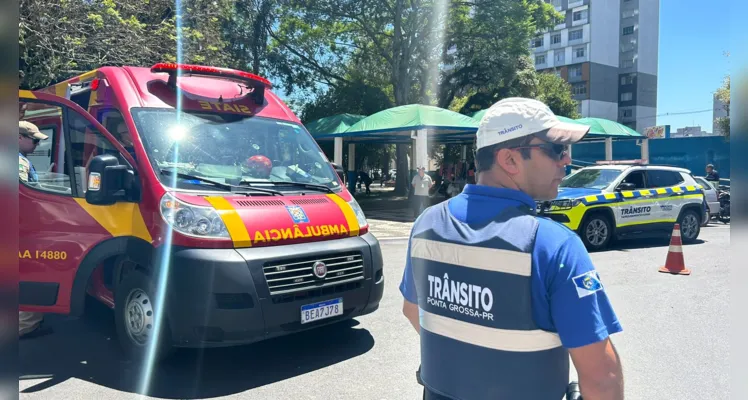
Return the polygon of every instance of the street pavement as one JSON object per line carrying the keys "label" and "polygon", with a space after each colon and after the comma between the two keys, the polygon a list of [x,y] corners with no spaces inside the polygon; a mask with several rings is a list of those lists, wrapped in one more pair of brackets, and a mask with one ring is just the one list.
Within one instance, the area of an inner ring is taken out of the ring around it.
{"label": "street pavement", "polygon": [[[386,287],[380,310],[347,324],[238,348],[180,351],[168,362],[154,367],[150,374],[140,366],[123,362],[116,344],[111,311],[94,304],[84,318],[76,319],[59,316],[46,316],[50,334],[20,342],[21,399],[138,399],[143,388],[141,375],[150,376],[148,392],[152,398],[309,399],[420,399],[421,389],[414,380],[419,361],[418,337],[401,313],[402,299],[397,288],[402,274],[407,241],[393,236],[381,238],[385,263]],[[702,230],[700,243],[684,247],[685,262],[692,271],[691,276],[674,276],[657,272],[667,255],[668,242],[636,241],[616,244],[612,250],[591,254],[625,330],[612,338],[623,360],[627,399],[723,399],[729,397],[728,362],[729,354],[728,329],[729,225],[714,224]]]}

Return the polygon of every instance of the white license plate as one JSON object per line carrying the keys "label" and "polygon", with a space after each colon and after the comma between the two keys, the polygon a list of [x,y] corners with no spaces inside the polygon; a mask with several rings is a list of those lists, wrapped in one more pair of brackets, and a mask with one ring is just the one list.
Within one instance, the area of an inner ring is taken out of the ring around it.
{"label": "white license plate", "polygon": [[329,318],[341,315],[343,314],[343,298],[339,298],[330,300],[322,302],[301,306],[301,323],[303,324]]}

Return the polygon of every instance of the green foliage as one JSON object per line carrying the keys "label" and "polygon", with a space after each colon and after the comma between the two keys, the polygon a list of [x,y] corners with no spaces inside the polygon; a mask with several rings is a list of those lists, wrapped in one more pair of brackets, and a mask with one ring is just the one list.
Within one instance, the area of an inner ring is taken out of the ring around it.
{"label": "green foliage", "polygon": [[226,50],[225,21],[230,17],[234,0],[182,0],[181,30],[177,31],[177,16],[173,0],[153,0],[146,2],[139,0],[72,0],[53,2],[38,0],[21,0],[19,11],[19,71],[21,78],[21,88],[34,89],[46,86],[105,65],[123,65],[146,66],[165,61],[177,61],[177,49],[180,42],[183,62],[219,65],[227,65],[232,58]]}
{"label": "green foliage", "polygon": [[557,115],[566,117],[576,119],[581,117],[577,110],[577,101],[572,98],[571,91],[571,85],[558,76],[552,73],[537,73],[537,85],[533,93],[533,97],[543,102],[550,107],[553,112]]}
{"label": "green foliage", "polygon": [[727,114],[727,117],[721,117],[717,118],[717,125],[719,129],[724,135],[726,140],[729,141],[730,137],[730,76],[728,75],[724,80],[722,86],[715,92],[715,96],[724,104],[724,108]]}

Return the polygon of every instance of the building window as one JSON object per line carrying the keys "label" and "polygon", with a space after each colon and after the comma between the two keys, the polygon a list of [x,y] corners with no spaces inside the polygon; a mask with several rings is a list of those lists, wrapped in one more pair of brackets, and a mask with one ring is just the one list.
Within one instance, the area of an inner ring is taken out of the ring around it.
{"label": "building window", "polygon": [[569,41],[578,40],[582,40],[583,36],[583,31],[582,29],[578,29],[578,30],[569,31],[569,35],[568,39]]}
{"label": "building window", "polygon": [[535,65],[541,65],[546,63],[546,55],[537,55],[535,59]]}
{"label": "building window", "polygon": [[535,48],[542,47],[543,45],[543,38],[534,38],[532,42],[532,47]]}
{"label": "building window", "polygon": [[556,51],[554,55],[554,62],[557,64],[561,64],[565,62],[565,52],[563,51]]}
{"label": "building window", "polygon": [[624,92],[626,93],[621,93],[620,100],[621,101],[629,101],[633,100],[633,93],[631,92]]}
{"label": "building window", "polygon": [[623,118],[631,118],[633,115],[633,109],[621,109],[620,112],[620,117]]}
{"label": "building window", "polygon": [[561,43],[561,34],[559,33],[560,34],[555,34],[551,36],[551,44],[557,44]]}
{"label": "building window", "polygon": [[573,16],[573,21],[579,21],[586,20],[588,17],[588,11],[586,10],[582,10],[580,11],[574,12],[572,18]]}
{"label": "building window", "polygon": [[558,8],[562,7],[562,0],[552,0],[551,2],[553,6]]}
{"label": "building window", "polygon": [[582,76],[582,70],[581,66],[577,65],[578,66],[573,66],[568,68],[568,74],[569,78],[581,78]]}
{"label": "building window", "polygon": [[587,94],[587,90],[586,83],[578,83],[572,85],[572,94],[576,96],[577,95],[585,95]]}
{"label": "building window", "polygon": [[621,76],[620,80],[620,84],[623,85],[629,85],[634,84],[635,76],[635,74],[631,74],[629,75],[625,75]]}
{"label": "building window", "polygon": [[621,61],[621,68],[632,68],[634,65],[634,61],[631,59],[625,59]]}
{"label": "building window", "polygon": [[633,17],[638,14],[638,10],[634,9],[635,10],[624,10],[622,13],[622,18],[629,18]]}
{"label": "building window", "polygon": [[577,47],[579,48],[575,48],[574,51],[575,58],[584,58],[586,53],[586,48],[584,47]]}
{"label": "building window", "polygon": [[623,35],[630,35],[634,33],[634,26],[628,26],[623,28]]}

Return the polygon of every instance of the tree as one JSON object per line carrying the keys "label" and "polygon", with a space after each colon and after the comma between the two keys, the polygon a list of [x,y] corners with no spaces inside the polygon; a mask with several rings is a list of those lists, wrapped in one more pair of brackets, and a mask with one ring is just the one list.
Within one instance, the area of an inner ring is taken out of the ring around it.
{"label": "tree", "polygon": [[469,96],[460,112],[467,113],[484,109],[502,98],[514,96],[530,96],[535,85],[535,70],[531,59],[529,46],[530,40],[538,31],[554,25],[554,20],[561,17],[551,4],[541,1],[476,0],[466,3],[459,3],[452,9],[448,38],[444,55],[444,63],[453,66],[442,73],[438,103],[441,108],[447,108],[456,97]]}
{"label": "tree", "polygon": [[102,66],[111,65],[149,66],[162,61],[177,61],[179,55],[182,62],[219,65],[227,65],[231,58],[224,38],[223,23],[232,13],[233,0],[183,0],[181,10],[176,10],[173,0],[151,0],[147,2],[136,0],[69,0],[51,2],[40,0],[20,0],[19,19],[19,66],[21,78],[20,86],[25,89],[34,89],[50,85]]}
{"label": "tree", "polygon": [[575,119],[580,118],[577,108],[578,103],[572,98],[571,85],[560,77],[552,73],[537,73],[537,83],[532,96],[536,99],[545,103],[557,115]]}
{"label": "tree", "polygon": [[[351,77],[365,75],[363,81],[372,86],[380,85],[383,91],[391,94],[394,105],[434,102],[445,108],[455,96],[465,96],[461,91],[477,89],[468,106],[484,107],[503,96],[526,93],[532,86],[531,81],[534,71],[529,60],[529,40],[539,27],[547,27],[556,15],[553,7],[540,0],[323,0],[286,0],[278,12],[279,20],[277,27],[270,30],[271,48],[278,57],[273,63],[274,73],[283,80],[288,95],[300,88],[320,93],[325,88],[351,84]],[[397,149],[398,171],[396,191],[403,192],[407,186],[406,145],[399,145]],[[452,64],[455,68],[439,78],[441,64]]]}
{"label": "tree", "polygon": [[722,85],[715,93],[715,97],[723,104],[723,108],[726,112],[728,116],[717,118],[717,125],[719,129],[724,135],[726,140],[729,141],[730,137],[730,76],[728,75],[724,80]]}

